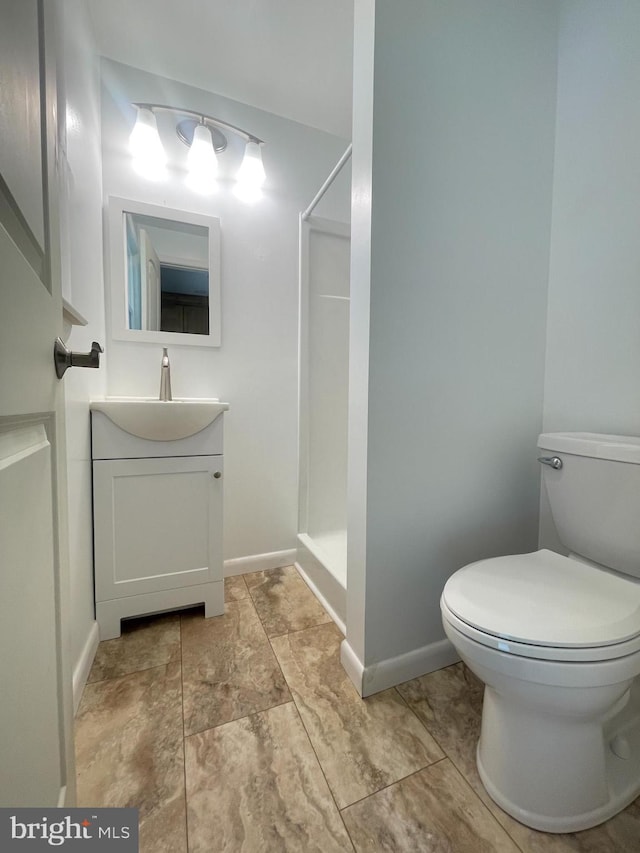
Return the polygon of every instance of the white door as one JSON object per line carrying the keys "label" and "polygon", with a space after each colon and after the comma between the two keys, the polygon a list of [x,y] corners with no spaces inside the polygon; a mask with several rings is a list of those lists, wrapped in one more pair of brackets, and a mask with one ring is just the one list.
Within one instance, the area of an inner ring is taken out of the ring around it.
{"label": "white door", "polygon": [[60,384],[53,369],[54,338],[62,332],[62,309],[59,274],[59,241],[56,216],[56,106],[54,36],[56,3],[49,0],[0,0],[0,806],[40,806],[73,805],[75,794],[72,739],[71,682],[66,654],[67,600],[64,427]]}
{"label": "white door", "polygon": [[142,278],[141,286],[142,304],[142,315],[143,329],[160,331],[161,294],[160,267],[160,261],[152,242],[146,230],[141,229],[139,233],[140,241],[141,272]]}

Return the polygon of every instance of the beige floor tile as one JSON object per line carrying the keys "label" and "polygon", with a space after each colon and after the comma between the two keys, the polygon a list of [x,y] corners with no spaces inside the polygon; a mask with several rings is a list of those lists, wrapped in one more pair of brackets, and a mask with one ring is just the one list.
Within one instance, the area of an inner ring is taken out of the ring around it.
{"label": "beige floor tile", "polygon": [[186,804],[184,794],[164,803],[162,808],[149,815],[148,819],[141,822],[139,837],[139,853],[187,853],[188,849],[186,826]]}
{"label": "beige floor tile", "polygon": [[[186,731],[202,732],[186,739],[190,762],[192,851],[315,851],[352,850],[317,759],[344,814],[359,851],[501,851],[514,849],[487,815],[489,810],[523,853],[640,853],[640,799],[607,823],[580,833],[557,835],[536,832],[516,822],[491,801],[480,781],[474,759],[480,728],[483,685],[461,664],[433,673],[362,701],[339,664],[340,635],[293,567],[226,579],[226,616],[205,620],[200,610],[124,622],[122,638],[100,644],[75,724],[79,805],[139,807],[141,853],[187,853],[181,688],[181,631]],[[273,652],[275,648],[308,733],[304,730]],[[463,783],[451,764],[463,775],[479,799]],[[273,639],[270,645],[263,624]]]}
{"label": "beige floor tile", "polygon": [[353,849],[293,703],[289,703],[189,737],[185,739],[189,844],[190,853],[289,853],[342,853]]}
{"label": "beige floor tile", "polygon": [[357,853],[444,853],[450,851],[457,853],[519,853],[518,848],[471,789],[449,760],[445,759],[345,809],[342,814]]}
{"label": "beige floor tile", "polygon": [[339,661],[339,648],[342,637],[335,624],[331,623],[272,639],[273,646],[337,804],[342,808],[442,758],[442,751],[393,688],[363,700],[358,695]]}
{"label": "beige floor tile", "polygon": [[460,663],[399,685],[397,689],[464,776],[468,778],[476,771],[475,752],[479,736],[484,686],[461,662]]}
{"label": "beige floor tile", "polygon": [[93,682],[122,676],[129,673],[167,664],[180,658],[180,629],[179,614],[172,613],[160,616],[138,618],[122,621],[122,637],[100,642],[88,681]]}
{"label": "beige floor tile", "polygon": [[78,805],[100,807],[136,807],[140,814],[140,853],[186,853],[186,832],[180,663],[171,664],[87,685],[76,719],[76,741]]}
{"label": "beige floor tile", "polygon": [[206,619],[201,612],[192,611],[182,616],[182,646],[185,734],[188,735],[290,701],[291,697],[278,664],[251,600],[247,598],[227,603],[225,615]]}
{"label": "beige floor tile", "polygon": [[329,616],[302,579],[294,566],[244,575],[249,591],[268,636],[273,637],[331,621]]}
{"label": "beige floor tile", "polygon": [[476,766],[475,753],[480,731],[483,685],[463,664],[458,664],[399,685],[399,691],[496,818],[525,853],[640,853],[640,799],[614,818],[597,827],[577,833],[559,835],[539,832],[520,824],[499,808],[488,795],[480,779]]}
{"label": "beige floor tile", "polygon": [[489,800],[491,810],[501,824],[516,842],[524,853],[640,853],[640,798],[624,811],[599,826],[576,833],[562,834],[552,834],[535,831],[519,823],[501,810],[496,804]]}
{"label": "beige floor tile", "polygon": [[224,583],[225,603],[231,601],[244,599],[249,597],[249,593],[243,575],[238,576],[231,576],[224,579]]}

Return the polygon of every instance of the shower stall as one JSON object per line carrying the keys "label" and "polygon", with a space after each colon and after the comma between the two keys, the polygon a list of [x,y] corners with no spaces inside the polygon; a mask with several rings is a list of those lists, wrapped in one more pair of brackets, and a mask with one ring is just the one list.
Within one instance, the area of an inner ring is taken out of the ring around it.
{"label": "shower stall", "polygon": [[[349,147],[300,219],[299,428],[299,513],[297,565],[307,582],[344,632],[347,576],[347,441],[348,407],[350,272],[350,225],[335,216],[348,220],[348,205],[340,195],[350,191],[350,181],[345,183],[349,170],[344,169],[352,152]],[[318,216],[318,211],[328,210],[332,216]]]}

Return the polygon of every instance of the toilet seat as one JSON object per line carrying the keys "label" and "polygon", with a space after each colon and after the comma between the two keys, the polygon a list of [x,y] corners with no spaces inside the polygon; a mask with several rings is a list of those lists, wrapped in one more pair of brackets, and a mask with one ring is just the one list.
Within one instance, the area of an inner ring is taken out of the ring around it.
{"label": "toilet seat", "polygon": [[456,572],[445,585],[441,601],[443,616],[452,627],[473,640],[501,652],[542,660],[588,662],[624,657],[640,650],[640,586],[637,582],[546,550],[528,554],[494,558],[473,563]]}

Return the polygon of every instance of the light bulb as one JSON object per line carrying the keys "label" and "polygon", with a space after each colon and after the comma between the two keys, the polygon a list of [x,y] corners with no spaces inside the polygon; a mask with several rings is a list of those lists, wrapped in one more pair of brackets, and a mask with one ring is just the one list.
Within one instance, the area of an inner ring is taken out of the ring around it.
{"label": "light bulb", "polygon": [[237,176],[237,181],[236,194],[241,198],[248,201],[254,201],[260,197],[260,188],[265,180],[266,176],[262,160],[261,149],[260,144],[250,139],[246,144],[244,157]]}
{"label": "light bulb", "polygon": [[133,156],[133,166],[138,173],[150,179],[158,179],[165,173],[166,157],[159,135],[155,116],[149,108],[139,107],[136,123],[131,133],[129,140],[130,149]]}
{"label": "light bulb", "polygon": [[218,167],[218,163],[214,148],[210,129],[205,124],[199,124],[194,128],[193,140],[187,158],[188,175],[186,181],[189,187],[198,192],[206,193],[215,190]]}

